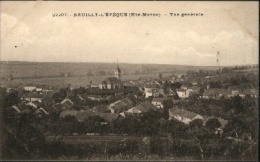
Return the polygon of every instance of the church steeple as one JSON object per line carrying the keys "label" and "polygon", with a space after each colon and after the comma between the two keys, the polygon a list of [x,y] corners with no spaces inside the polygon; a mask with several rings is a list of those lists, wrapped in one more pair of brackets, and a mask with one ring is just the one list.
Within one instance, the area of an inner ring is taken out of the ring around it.
{"label": "church steeple", "polygon": [[117,67],[115,72],[115,76],[117,79],[121,79],[121,69],[119,68],[118,61],[117,62]]}

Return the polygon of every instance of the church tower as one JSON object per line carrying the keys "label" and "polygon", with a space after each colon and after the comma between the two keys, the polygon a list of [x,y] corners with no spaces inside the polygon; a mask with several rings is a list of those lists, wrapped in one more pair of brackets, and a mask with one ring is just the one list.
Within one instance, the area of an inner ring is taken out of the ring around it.
{"label": "church tower", "polygon": [[117,63],[117,67],[115,72],[115,76],[117,79],[121,79],[121,71],[119,67],[118,62]]}

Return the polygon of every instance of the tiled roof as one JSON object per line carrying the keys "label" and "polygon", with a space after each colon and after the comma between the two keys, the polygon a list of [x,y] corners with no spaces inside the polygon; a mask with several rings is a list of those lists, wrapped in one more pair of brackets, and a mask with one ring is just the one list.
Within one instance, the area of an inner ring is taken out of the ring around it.
{"label": "tiled roof", "polygon": [[112,84],[117,84],[121,83],[121,80],[116,78],[117,77],[109,77],[105,79],[106,82]]}
{"label": "tiled roof", "polygon": [[72,105],[70,106],[74,105],[74,103],[71,99],[67,98],[66,98],[60,103],[63,105],[67,104],[68,105]]}
{"label": "tiled roof", "polygon": [[150,102],[144,102],[134,107],[136,108],[142,112],[146,112],[151,109],[155,110],[158,108],[155,106]]}
{"label": "tiled roof", "polygon": [[132,105],[134,103],[130,100],[132,99],[126,98],[119,100],[111,104],[110,104],[109,108],[112,109],[117,110],[125,107],[129,107],[129,109]]}
{"label": "tiled roof", "polygon": [[169,109],[169,115],[171,116],[175,115],[179,115],[179,116],[191,119],[191,120],[198,115],[199,115],[199,114],[185,110],[176,108],[171,108],[173,109]]}
{"label": "tiled roof", "polygon": [[134,107],[126,111],[129,113],[133,113],[136,114],[137,113],[141,113],[141,112],[138,108]]}
{"label": "tiled roof", "polygon": [[153,98],[152,102],[163,102],[164,98]]}
{"label": "tiled roof", "polygon": [[39,114],[43,114],[43,113],[47,115],[48,114],[49,114],[45,109],[41,108],[37,109],[34,113]]}
{"label": "tiled roof", "polygon": [[45,96],[41,94],[28,93],[26,93],[21,96],[24,98],[42,98]]}

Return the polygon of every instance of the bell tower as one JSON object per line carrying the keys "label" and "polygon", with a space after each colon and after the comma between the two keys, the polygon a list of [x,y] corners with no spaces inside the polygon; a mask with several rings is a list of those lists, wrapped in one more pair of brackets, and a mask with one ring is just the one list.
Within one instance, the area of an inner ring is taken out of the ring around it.
{"label": "bell tower", "polygon": [[121,79],[121,71],[118,64],[118,60],[117,63],[117,67],[115,71],[115,76],[117,79]]}

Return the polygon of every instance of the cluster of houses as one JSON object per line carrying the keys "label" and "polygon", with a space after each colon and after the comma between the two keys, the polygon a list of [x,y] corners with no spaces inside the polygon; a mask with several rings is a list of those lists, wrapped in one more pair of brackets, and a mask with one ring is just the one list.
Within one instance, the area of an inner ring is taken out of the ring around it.
{"label": "cluster of houses", "polygon": [[[201,91],[202,87],[200,87],[196,81],[192,82],[188,85],[189,84],[184,84],[179,88],[175,90],[168,88],[166,94],[163,88],[164,81],[153,80],[143,79],[144,80],[132,81],[131,81],[126,84],[129,84],[133,86],[137,86],[142,91],[145,98],[165,98],[177,96],[179,97],[176,97],[182,100],[187,100],[192,96],[197,95],[201,98],[206,99],[219,99],[222,97],[226,98],[230,98],[235,96],[239,96],[243,98],[247,95],[256,98],[258,97],[258,90],[256,89],[248,89],[246,90],[238,89],[235,87],[231,87],[228,89],[214,88],[210,88],[209,84],[205,86],[207,88],[203,88],[203,91]],[[170,80],[170,83],[174,83],[174,81]]]}
{"label": "cluster of houses", "polygon": [[[38,85],[28,85],[24,86],[24,91],[27,91],[21,97],[22,102],[7,109],[10,115],[12,112],[19,113],[28,113],[32,112],[40,116],[47,115],[54,113],[60,113],[60,118],[69,115],[75,116],[80,123],[90,116],[96,115],[104,118],[107,123],[120,117],[125,117],[128,115],[140,115],[151,110],[163,110],[163,102],[165,98],[172,99],[174,103],[183,100],[189,99],[192,95],[200,93],[200,88],[196,82],[192,82],[191,86],[183,84],[181,87],[175,90],[168,88],[166,93],[163,87],[164,80],[160,81],[153,79],[142,79],[125,82],[121,82],[121,71],[118,65],[115,72],[115,77],[110,77],[101,82],[96,88],[103,89],[122,89],[126,86],[133,87],[138,87],[143,94],[144,99],[152,98],[152,100],[147,100],[139,103],[135,103],[134,99],[127,97],[121,98],[114,102],[107,105],[105,104],[100,104],[93,107],[86,107],[83,103],[89,100],[99,102],[109,100],[110,96],[80,94],[72,95],[67,95],[65,99],[58,103],[55,103],[52,95],[56,91],[54,87]],[[244,91],[233,89],[213,89],[208,86],[199,97],[205,99],[218,99],[222,97],[232,97],[238,95],[243,98],[247,95],[254,97],[258,97],[258,90],[250,90]],[[208,117],[203,117],[199,114],[175,107],[169,110],[169,120],[175,119],[187,124],[196,119],[201,119],[205,121],[209,119]],[[171,79],[170,82],[173,83],[177,81],[184,81],[180,75]],[[227,123],[223,119],[219,119],[223,123]],[[174,99],[174,96],[178,96],[179,100]]]}
{"label": "cluster of houses", "polygon": [[110,122],[112,119],[116,119],[119,117],[124,117],[128,115],[137,115],[135,116],[141,115],[146,112],[152,109],[153,110],[157,110],[159,109],[150,102],[143,102],[139,104],[135,105],[133,100],[129,98],[124,98],[107,105],[98,105],[93,107],[93,108],[85,110],[79,110],[67,109],[61,112],[60,117],[64,117],[68,115],[75,116],[79,122],[84,121],[83,119],[85,119],[90,116],[95,115],[102,117],[106,122]]}
{"label": "cluster of houses", "polygon": [[241,98],[245,98],[246,95],[250,95],[252,97],[257,98],[258,96],[258,91],[254,89],[245,90],[229,89],[228,90],[224,89],[218,89],[214,88],[216,89],[206,89],[201,97],[205,99],[218,99],[222,97],[227,98],[233,97],[236,96],[240,96]]}

